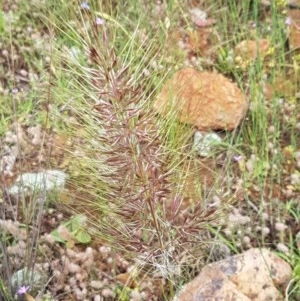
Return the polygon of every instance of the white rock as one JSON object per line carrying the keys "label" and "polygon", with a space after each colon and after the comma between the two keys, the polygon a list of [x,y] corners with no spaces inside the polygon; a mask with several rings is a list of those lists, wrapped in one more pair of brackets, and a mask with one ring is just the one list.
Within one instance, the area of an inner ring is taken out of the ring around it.
{"label": "white rock", "polygon": [[291,184],[294,185],[299,185],[300,183],[300,174],[298,173],[295,173],[291,174]]}
{"label": "white rock", "polygon": [[288,228],[286,224],[285,226],[285,224],[280,222],[276,222],[275,225],[275,229],[279,232],[283,232]]}
{"label": "white rock", "polygon": [[134,301],[141,301],[142,299],[141,293],[135,290],[132,290],[130,296],[131,296],[131,300]]}
{"label": "white rock", "polygon": [[90,286],[95,289],[101,289],[103,286],[104,285],[102,281],[97,280],[93,280],[90,282]]}
{"label": "white rock", "polygon": [[278,250],[279,251],[285,253],[287,256],[289,253],[289,248],[285,245],[282,243],[278,243],[276,246]]}
{"label": "white rock", "polygon": [[194,139],[193,144],[194,148],[198,155],[203,156],[201,157],[206,157],[212,154],[212,150],[215,146],[219,145],[222,141],[221,137],[219,136],[215,133],[206,133],[198,131],[196,131],[194,135]]}
{"label": "white rock", "polygon": [[54,188],[59,189],[63,189],[67,176],[63,171],[55,170],[47,170],[43,172],[33,173],[25,173],[19,176],[13,186],[8,189],[8,193],[13,196],[17,196],[23,194],[30,194],[34,192],[41,191],[48,191],[54,189]]}
{"label": "white rock", "polygon": [[114,297],[114,293],[111,289],[107,288],[104,288],[101,293],[104,298],[109,298],[109,297],[113,298]]}
{"label": "white rock", "polygon": [[29,278],[30,280],[30,287],[32,291],[36,291],[40,290],[45,287],[45,285],[47,282],[47,276],[44,272],[41,267],[36,266],[33,270],[25,268],[19,270],[14,273],[11,277],[11,281],[10,281],[14,291],[15,291],[22,286],[24,286],[27,282]]}
{"label": "white rock", "polygon": [[207,13],[205,11],[201,10],[200,9],[195,7],[195,8],[189,10],[190,15],[193,22],[197,21],[198,20],[206,20],[207,16]]}

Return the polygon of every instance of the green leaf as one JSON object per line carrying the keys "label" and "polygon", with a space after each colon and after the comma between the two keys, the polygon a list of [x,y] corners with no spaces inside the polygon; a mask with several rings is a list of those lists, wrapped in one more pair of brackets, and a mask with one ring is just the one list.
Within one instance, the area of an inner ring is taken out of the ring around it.
{"label": "green leaf", "polygon": [[66,241],[62,238],[61,237],[59,234],[57,229],[56,229],[54,230],[50,233],[50,234],[55,241],[59,243],[66,243]]}
{"label": "green leaf", "polygon": [[[63,226],[68,230],[70,235],[72,236],[72,241],[73,239],[75,243],[87,244],[91,241],[91,237],[85,229],[85,221],[86,219],[84,215],[77,214],[68,220],[60,224]],[[73,245],[68,243],[70,243],[71,242],[63,238],[62,238],[57,229],[54,229],[50,234],[54,239],[56,242],[63,243],[70,247]]]}
{"label": "green leaf", "polygon": [[85,244],[89,243],[91,240],[91,236],[86,232],[82,230],[78,230],[80,231],[77,231],[76,235],[74,235],[76,240],[80,243]]}
{"label": "green leaf", "polygon": [[3,34],[4,32],[5,25],[4,18],[4,14],[1,10],[0,12],[0,34]]}

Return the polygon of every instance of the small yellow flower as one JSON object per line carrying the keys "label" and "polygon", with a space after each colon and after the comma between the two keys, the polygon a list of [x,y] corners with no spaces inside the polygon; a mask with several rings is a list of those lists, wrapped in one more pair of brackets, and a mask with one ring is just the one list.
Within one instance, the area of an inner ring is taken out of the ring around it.
{"label": "small yellow flower", "polygon": [[283,14],[287,13],[286,12],[286,7],[287,5],[286,0],[275,0],[275,8]]}

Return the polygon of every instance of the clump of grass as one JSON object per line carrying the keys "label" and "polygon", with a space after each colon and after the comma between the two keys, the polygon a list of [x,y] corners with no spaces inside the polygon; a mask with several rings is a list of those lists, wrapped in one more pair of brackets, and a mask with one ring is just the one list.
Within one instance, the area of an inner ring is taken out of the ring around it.
{"label": "clump of grass", "polygon": [[[68,95],[72,97],[70,110],[75,117],[75,127],[79,137],[77,142],[85,146],[80,151],[75,147],[76,152],[74,158],[78,166],[70,171],[77,173],[78,177],[73,177],[73,184],[81,186],[82,201],[78,198],[76,204],[80,210],[85,210],[96,233],[106,242],[134,257],[144,264],[152,264],[164,277],[169,278],[176,274],[176,269],[182,267],[182,258],[193,249],[193,245],[198,242],[205,244],[203,237],[207,224],[217,215],[214,209],[209,212],[204,199],[194,198],[194,202],[187,202],[182,193],[183,183],[188,181],[188,175],[181,171],[182,165],[194,164],[193,157],[188,145],[191,132],[185,127],[177,123],[172,113],[163,121],[151,111],[151,103],[162,81],[175,67],[174,61],[165,56],[163,44],[167,37],[166,29],[157,27],[143,41],[139,40],[144,25],[139,19],[132,35],[123,22],[121,27],[118,13],[112,13],[109,18],[105,13],[91,11],[87,14],[82,13],[83,26],[80,33],[69,34],[71,44],[88,53],[88,59],[79,54],[77,63],[64,60],[65,71],[70,71],[71,89],[75,92]],[[248,212],[255,207],[259,216],[257,221],[261,227],[265,226],[263,215],[265,209],[264,188],[269,185],[271,190],[273,183],[281,183],[281,169],[271,169],[270,165],[280,164],[281,156],[267,149],[271,138],[273,145],[280,146],[280,134],[271,135],[269,129],[272,125],[278,132],[283,125],[278,115],[280,109],[275,98],[266,106],[260,85],[265,72],[270,72],[271,79],[275,72],[264,69],[263,61],[258,58],[244,70],[231,66],[228,71],[219,61],[215,67],[228,73],[237,80],[252,101],[251,108],[248,117],[231,139],[231,149],[242,155],[246,165],[240,167],[246,203],[242,208]],[[221,9],[216,11],[219,20],[225,30],[224,35],[231,33],[225,53],[229,53],[236,43],[246,38],[246,32],[252,20],[257,26],[259,18],[258,1],[237,4],[232,0],[229,6],[234,7],[234,16]],[[280,25],[274,32],[274,40],[277,48],[270,55],[274,61],[279,59],[284,66],[284,34]],[[259,201],[254,204],[247,193],[254,188],[259,190]],[[223,169],[228,186],[233,185],[227,177],[232,171],[228,159]],[[95,16],[105,17],[105,25],[98,26],[92,21]],[[264,35],[264,28],[258,28],[252,32],[254,39]],[[202,192],[201,184],[192,186],[195,191],[191,193],[199,196]],[[257,245],[266,245],[263,233]],[[163,68],[152,68],[154,62]],[[239,26],[238,35],[234,34],[237,30],[235,26]],[[162,44],[153,44],[159,39]],[[232,249],[236,251],[237,247],[233,245]],[[217,4],[222,7],[222,0]],[[276,19],[271,22],[280,22]]]}
{"label": "clump of grass", "polygon": [[[297,206],[293,201],[291,207],[291,197],[296,197],[298,190],[292,185],[291,189],[285,188],[293,175],[298,168],[295,159],[295,151],[299,146],[295,141],[299,136],[294,111],[299,105],[294,87],[288,93],[286,89],[278,90],[278,78],[288,86],[296,87],[300,85],[297,79],[298,70],[293,67],[293,51],[288,48],[288,27],[285,23],[287,7],[285,1],[271,1],[268,8],[262,6],[260,1],[245,1],[239,3],[230,0],[227,7],[222,9],[224,1],[217,1],[212,15],[222,23],[223,36],[229,35],[224,43],[216,67],[236,79],[247,94],[250,103],[250,107],[247,117],[234,139],[234,146],[237,152],[243,154],[243,158],[239,163],[241,178],[245,192],[244,198],[245,202],[237,206],[250,218],[254,228],[252,232],[243,234],[251,237],[251,245],[265,246],[277,249],[283,245],[281,252],[286,260],[290,262],[292,267],[296,269],[299,252],[295,246],[295,229],[293,225],[297,219],[293,211],[297,211]],[[231,63],[233,49],[238,42],[249,39],[258,40],[262,38],[269,38],[271,45],[267,61],[260,57],[247,66],[244,70],[238,69],[236,65]],[[289,226],[285,237],[274,235],[274,225],[279,221]],[[264,93],[264,85],[267,83],[271,85],[273,94],[269,100]],[[244,248],[245,243],[239,239],[231,243],[232,247]],[[282,203],[287,205],[293,209],[287,213]],[[227,10],[229,6],[233,7],[232,14]],[[297,299],[297,293],[288,297]],[[230,238],[234,241],[238,235],[234,235]],[[257,216],[253,215],[253,210],[257,212]],[[288,237],[293,237],[291,244]],[[289,255],[284,254],[288,250]],[[250,240],[247,236],[245,241]],[[282,245],[278,245],[279,240]]]}
{"label": "clump of grass", "polygon": [[[16,173],[21,174],[30,164],[27,160],[29,154],[32,155],[34,147],[39,143],[39,154],[48,158],[49,154],[45,149],[43,143],[43,134],[35,142],[31,144],[32,137],[24,129],[24,125],[28,127],[36,124],[37,120],[40,120],[40,110],[47,97],[37,97],[38,93],[44,92],[43,88],[37,84],[40,78],[42,69],[41,60],[48,50],[41,51],[42,36],[48,34],[40,19],[40,7],[30,7],[28,1],[19,1],[18,4],[4,3],[4,10],[1,14],[0,20],[2,65],[0,78],[1,82],[1,100],[0,135],[1,144],[0,173],[1,188],[5,191],[12,182],[12,178]],[[46,197],[45,192],[36,192],[29,196],[24,193],[14,197],[5,192],[1,192],[0,213],[0,300],[15,300],[19,284],[15,284],[20,280],[22,286],[35,293],[35,269],[39,252],[39,241]],[[44,168],[50,162],[46,160],[40,166],[36,164],[35,168]],[[14,272],[23,270],[15,283]]]}
{"label": "clump of grass", "polygon": [[[84,22],[82,31],[86,31],[86,37],[78,33],[73,42],[88,55],[72,62],[67,57],[63,58],[64,71],[70,79],[71,102],[68,108],[74,116],[74,126],[77,137],[74,142],[81,146],[73,145],[74,149],[70,156],[75,165],[69,170],[73,175],[70,185],[78,186],[79,195],[72,206],[75,211],[85,211],[95,235],[117,250],[136,260],[141,268],[146,267],[151,268],[156,274],[172,281],[184,271],[184,257],[191,257],[195,246],[201,253],[199,244],[206,248],[204,239],[207,224],[216,217],[216,208],[209,208],[201,196],[201,184],[196,184],[190,191],[194,201],[184,199],[183,188],[187,175],[182,169],[183,165],[194,165],[197,161],[189,145],[192,130],[174,120],[172,111],[166,120],[162,119],[153,112],[151,103],[163,79],[171,73],[174,66],[173,60],[165,56],[164,41],[167,37],[162,29],[152,32],[141,41],[140,37],[143,27],[139,20],[131,36],[120,28],[116,20],[106,19],[104,25],[96,25],[93,21],[93,13],[89,13],[90,18],[83,14]],[[161,44],[156,44],[149,36],[162,39]],[[96,15],[104,17],[103,12]]]}

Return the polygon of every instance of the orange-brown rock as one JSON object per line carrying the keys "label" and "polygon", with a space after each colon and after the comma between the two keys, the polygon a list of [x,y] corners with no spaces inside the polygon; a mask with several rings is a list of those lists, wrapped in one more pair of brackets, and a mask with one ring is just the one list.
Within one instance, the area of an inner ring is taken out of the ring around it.
{"label": "orange-brown rock", "polygon": [[289,42],[289,46],[291,50],[297,50],[298,54],[299,53],[300,45],[300,10],[296,9],[298,10],[290,10],[288,11],[287,16],[289,19],[291,24],[289,26],[288,34]]}
{"label": "orange-brown rock", "polygon": [[234,52],[236,57],[240,57],[242,60],[251,61],[257,59],[259,56],[263,61],[264,57],[268,54],[269,47],[270,49],[270,44],[268,40],[266,39],[261,39],[257,40],[245,40],[236,45]]}
{"label": "orange-brown rock", "polygon": [[198,276],[184,287],[178,294],[173,301],[184,301],[209,300],[230,301],[235,300],[246,301],[285,300],[280,291],[281,286],[286,287],[292,276],[292,270],[288,263],[266,249],[253,248],[241,254],[210,264],[203,268]]}
{"label": "orange-brown rock", "polygon": [[247,101],[239,88],[222,75],[214,72],[200,72],[190,68],[185,68],[176,72],[164,85],[154,104],[154,109],[160,114],[165,116],[169,114],[176,116],[180,122],[190,124],[202,131],[219,130],[231,130],[237,127],[245,115],[248,107]]}

